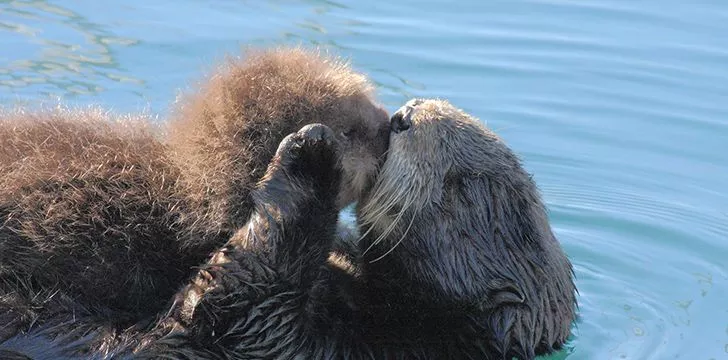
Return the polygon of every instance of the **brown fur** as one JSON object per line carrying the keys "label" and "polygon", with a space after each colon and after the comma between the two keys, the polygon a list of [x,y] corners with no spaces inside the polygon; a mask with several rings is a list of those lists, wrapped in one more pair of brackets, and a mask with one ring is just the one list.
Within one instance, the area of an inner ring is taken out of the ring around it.
{"label": "brown fur", "polygon": [[[201,234],[182,230],[178,222],[191,212],[176,190],[179,171],[172,165],[147,118],[141,116],[113,117],[97,109],[81,110],[58,109],[50,111],[5,113],[0,122],[0,304],[0,323],[21,325],[31,323],[60,309],[60,302],[77,300],[75,311],[87,310],[121,325],[160,308],[178,285],[188,274],[188,260],[178,245],[186,237],[199,238]],[[0,330],[0,335],[14,331],[11,326]]]}
{"label": "brown fur", "polygon": [[178,100],[171,124],[170,145],[174,149],[173,158],[185,171],[186,192],[219,230],[229,235],[247,221],[252,208],[249,194],[255,183],[263,174],[282,138],[308,123],[317,122],[331,127],[341,144],[344,173],[342,191],[338,196],[338,205],[343,207],[360,198],[373,183],[387,143],[388,125],[387,113],[373,102],[371,86],[365,77],[352,71],[348,66],[337,59],[322,57],[303,49],[276,49],[263,52],[251,51],[244,61],[232,59],[222,65],[194,92]]}
{"label": "brown fur", "polygon": [[290,160],[290,143],[281,143],[280,154],[270,165],[271,176],[262,182],[254,215],[203,269],[185,290],[179,293],[178,308],[140,346],[142,358],[166,354],[174,358],[202,359],[293,358],[372,359],[530,359],[563,347],[575,316],[575,290],[570,263],[551,230],[543,203],[534,183],[509,147],[476,119],[444,101],[415,100],[393,115],[389,154],[373,190],[360,204],[358,218],[365,234],[360,246],[362,259],[355,250],[324,262],[336,243],[334,232],[337,211],[329,196],[320,196],[334,172],[319,168],[301,177],[295,169],[308,169],[329,162],[309,159],[305,166]]}
{"label": "brown fur", "polygon": [[132,116],[120,121],[99,111],[60,111],[5,114],[0,125],[0,292],[0,324],[0,341],[45,319],[78,327],[80,319],[110,327],[102,342],[112,341],[117,328],[141,324],[159,311],[209,253],[226,242],[234,231],[246,221],[253,207],[250,192],[264,172],[282,138],[307,123],[321,122],[336,132],[343,169],[341,192],[335,195],[339,209],[364,195],[373,183],[387,145],[388,115],[373,102],[370,83],[338,60],[301,49],[279,49],[249,52],[246,57],[231,60],[217,69],[197,89],[178,100],[165,140],[143,118]]}

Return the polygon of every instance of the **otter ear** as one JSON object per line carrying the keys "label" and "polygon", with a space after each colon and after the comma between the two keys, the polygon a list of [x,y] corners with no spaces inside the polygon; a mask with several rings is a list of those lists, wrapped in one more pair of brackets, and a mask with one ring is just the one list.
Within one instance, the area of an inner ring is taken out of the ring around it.
{"label": "otter ear", "polygon": [[521,304],[525,302],[525,295],[516,284],[511,281],[502,279],[494,279],[489,282],[488,287],[489,289],[487,298],[480,302],[484,308],[493,308],[507,304]]}
{"label": "otter ear", "polygon": [[353,136],[355,135],[356,131],[356,129],[352,127],[353,128],[349,128],[341,132],[340,135],[343,139],[348,140]]}
{"label": "otter ear", "polygon": [[491,295],[492,297],[492,301],[497,304],[519,304],[525,302],[525,296],[519,290],[515,289],[510,289],[506,290],[501,290],[496,293]]}

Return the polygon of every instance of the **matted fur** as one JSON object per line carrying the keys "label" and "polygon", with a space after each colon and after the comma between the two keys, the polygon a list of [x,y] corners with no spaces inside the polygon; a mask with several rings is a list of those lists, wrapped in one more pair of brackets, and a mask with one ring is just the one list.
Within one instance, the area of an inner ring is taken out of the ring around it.
{"label": "matted fur", "polygon": [[173,158],[185,172],[186,192],[217,228],[229,236],[247,221],[252,208],[249,193],[263,174],[282,138],[308,123],[321,123],[330,127],[336,134],[341,146],[342,163],[344,167],[342,190],[337,196],[339,207],[343,207],[362,197],[373,183],[387,145],[388,115],[373,100],[373,88],[365,76],[355,72],[345,63],[339,59],[301,48],[279,48],[266,50],[250,50],[241,58],[230,58],[223,63],[192,92],[179,98],[172,117],[170,129],[170,146],[174,149]]}
{"label": "matted fur", "polygon": [[336,225],[339,211],[335,198],[342,175],[333,130],[320,124],[307,126],[283,140],[264,177],[254,193],[254,210],[248,222],[209,260],[189,286],[181,291],[170,317],[162,321],[159,328],[142,340],[132,357],[153,358],[168,356],[172,358],[209,359],[290,358],[297,356],[326,359],[325,354],[336,354],[339,349],[327,335],[334,328],[345,330],[337,318],[329,315],[335,306],[327,306],[331,296],[327,281],[331,274],[325,267],[326,260],[336,238]]}
{"label": "matted fur", "polygon": [[[359,207],[359,220],[366,235],[360,244],[362,259],[351,253],[327,262],[325,256],[335,249],[336,210],[324,185],[330,176],[319,160],[297,166],[301,169],[319,167],[302,177],[286,156],[276,156],[256,198],[256,209],[247,224],[202,268],[193,282],[181,293],[170,317],[162,321],[156,331],[131,344],[142,358],[165,356],[190,359],[306,358],[329,359],[531,359],[563,347],[575,316],[575,290],[571,265],[551,231],[544,206],[532,179],[524,170],[515,154],[494,134],[469,115],[443,101],[414,100],[393,116],[393,122],[410,123],[391,135],[390,150],[374,189]],[[285,140],[279,151],[287,153]]]}
{"label": "matted fur", "polygon": [[[329,253],[337,248],[336,228],[338,209],[334,197],[343,171],[338,166],[333,132],[322,124],[308,125],[284,140],[253,197],[255,206],[249,221],[208,262],[189,285],[179,293],[173,311],[151,332],[128,340],[114,352],[122,358],[221,359],[422,359],[465,358],[476,353],[462,351],[455,343],[424,338],[423,323],[413,323],[407,328],[392,328],[389,323],[373,321],[372,312],[382,312],[382,316],[398,316],[388,305],[395,299],[381,298],[363,278],[328,262]],[[444,323],[443,332],[456,329]],[[431,314],[432,318],[443,319],[445,314]]]}
{"label": "matted fur", "polygon": [[[400,132],[392,134],[387,160],[369,197],[361,202],[358,220],[365,235],[360,247],[365,250],[363,272],[369,285],[367,291],[387,302],[389,311],[372,311],[381,324],[388,324],[394,334],[408,330],[422,333],[423,342],[442,342],[458,349],[458,353],[475,358],[530,359],[561,347],[567,339],[575,314],[575,290],[572,267],[551,230],[544,205],[533,179],[522,167],[517,157],[503,141],[474,118],[445,101],[414,99],[393,115],[393,123],[406,124]],[[427,324],[413,331],[412,323]]]}

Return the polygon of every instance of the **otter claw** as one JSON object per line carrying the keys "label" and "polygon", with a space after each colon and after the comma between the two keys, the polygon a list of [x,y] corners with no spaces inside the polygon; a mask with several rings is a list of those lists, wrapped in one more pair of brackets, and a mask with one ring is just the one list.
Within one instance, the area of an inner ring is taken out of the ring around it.
{"label": "otter claw", "polygon": [[309,124],[300,129],[297,133],[297,138],[302,142],[306,142],[310,141],[312,145],[322,142],[327,146],[332,145],[335,138],[333,131],[328,127],[324,125],[320,124]]}
{"label": "otter claw", "polygon": [[336,148],[336,143],[334,131],[327,126],[320,124],[311,124],[305,126],[298,131],[287,136],[281,143],[277,152],[278,158],[284,163],[288,163],[292,161],[310,163],[308,162],[316,163],[329,160],[335,158]]}
{"label": "otter claw", "polygon": [[329,194],[337,189],[341,169],[338,160],[337,144],[333,130],[323,124],[312,124],[301,128],[298,132],[290,134],[279,144],[273,164],[268,170],[268,177],[274,178],[279,174],[284,174],[284,178],[295,177],[301,179],[311,180],[316,188]]}

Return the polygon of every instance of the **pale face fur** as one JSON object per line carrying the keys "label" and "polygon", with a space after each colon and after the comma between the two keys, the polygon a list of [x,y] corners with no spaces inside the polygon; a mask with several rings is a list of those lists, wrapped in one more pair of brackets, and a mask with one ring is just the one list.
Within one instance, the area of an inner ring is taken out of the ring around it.
{"label": "pale face fur", "polygon": [[386,234],[393,221],[401,222],[406,209],[416,212],[424,207],[439,204],[446,186],[446,176],[469,175],[496,177],[505,177],[514,171],[522,172],[517,158],[493,132],[486,128],[476,119],[445,101],[435,100],[414,99],[398,110],[411,125],[410,129],[399,133],[391,132],[388,160],[384,164],[377,183],[361,212],[363,224],[374,226],[374,232]]}
{"label": "pale face fur", "polygon": [[389,127],[386,121],[387,115],[385,111],[378,107],[374,106],[369,98],[362,96],[350,104],[343,101],[338,110],[340,114],[337,120],[328,121],[327,125],[335,131],[340,149],[340,159],[343,169],[342,183],[337,198],[337,203],[340,209],[362,198],[373,185],[383,160],[387,148]]}

